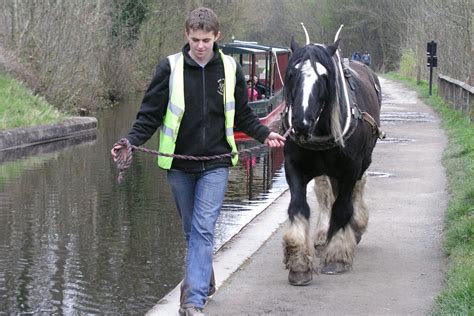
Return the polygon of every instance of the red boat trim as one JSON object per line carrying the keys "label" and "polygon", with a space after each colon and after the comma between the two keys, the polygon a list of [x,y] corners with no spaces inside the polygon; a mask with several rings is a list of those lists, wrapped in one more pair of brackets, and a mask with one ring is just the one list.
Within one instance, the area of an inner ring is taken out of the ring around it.
{"label": "red boat trim", "polygon": [[[264,125],[269,127],[276,122],[278,122],[281,118],[281,114],[283,111],[285,107],[285,102],[283,102],[266,116],[262,118],[260,118],[260,122]],[[251,140],[252,138],[243,132],[241,131],[236,131],[235,130],[234,135],[235,140],[241,141],[246,140]]]}

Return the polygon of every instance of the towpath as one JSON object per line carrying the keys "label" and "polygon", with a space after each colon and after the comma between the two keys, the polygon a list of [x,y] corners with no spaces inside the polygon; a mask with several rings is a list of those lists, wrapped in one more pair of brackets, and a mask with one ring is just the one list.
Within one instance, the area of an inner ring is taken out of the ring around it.
{"label": "towpath", "polygon": [[[382,127],[388,138],[377,144],[370,169],[366,197],[370,212],[369,227],[357,249],[352,271],[342,275],[317,275],[310,286],[295,287],[288,284],[286,271],[283,264],[282,237],[288,224],[285,213],[289,200],[289,192],[285,193],[216,256],[216,268],[219,288],[204,310],[207,316],[220,315],[425,315],[429,313],[443,284],[446,261],[441,248],[442,238],[443,218],[448,199],[445,173],[441,163],[442,155],[447,140],[435,112],[417,98],[416,93],[391,80],[381,79],[383,94]],[[177,294],[176,290],[152,310],[149,315],[170,315],[170,311],[177,311]],[[308,190],[308,199],[313,201],[312,190]]]}

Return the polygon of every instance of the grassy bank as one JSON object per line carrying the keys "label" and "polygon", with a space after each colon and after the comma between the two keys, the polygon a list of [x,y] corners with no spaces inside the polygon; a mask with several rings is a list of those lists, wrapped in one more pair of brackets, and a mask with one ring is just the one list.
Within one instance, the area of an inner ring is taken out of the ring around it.
{"label": "grassy bank", "polygon": [[404,77],[394,73],[388,73],[386,77],[402,82],[418,92],[423,101],[436,109],[442,118],[442,126],[446,132],[449,139],[447,147],[444,153],[443,163],[447,173],[450,197],[448,208],[445,215],[444,249],[449,259],[449,263],[445,287],[437,299],[433,315],[474,315],[474,124],[469,123],[468,118],[460,113],[448,107],[444,100],[436,95],[436,87],[433,91],[433,96],[429,96],[427,83],[423,82],[417,85],[415,80]]}
{"label": "grassy bank", "polygon": [[0,72],[0,130],[11,129],[11,128],[33,126],[59,122],[67,116],[61,113],[52,106],[42,97],[32,95],[32,93],[19,82]]}

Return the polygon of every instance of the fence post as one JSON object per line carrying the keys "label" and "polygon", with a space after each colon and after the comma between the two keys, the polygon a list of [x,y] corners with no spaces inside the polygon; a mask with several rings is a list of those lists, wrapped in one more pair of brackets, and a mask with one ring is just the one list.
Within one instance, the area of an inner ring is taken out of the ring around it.
{"label": "fence post", "polygon": [[468,105],[469,103],[468,111],[471,124],[473,121],[474,123],[474,95],[469,93],[468,96]]}

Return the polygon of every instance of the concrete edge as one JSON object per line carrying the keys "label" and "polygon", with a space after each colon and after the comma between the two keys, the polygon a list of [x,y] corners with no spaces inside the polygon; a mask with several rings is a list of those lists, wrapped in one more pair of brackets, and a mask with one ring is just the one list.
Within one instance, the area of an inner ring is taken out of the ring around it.
{"label": "concrete edge", "polygon": [[0,131],[0,151],[8,150],[12,150],[29,146],[37,145],[75,137],[87,135],[96,132],[97,126],[97,119],[94,117],[71,117],[59,123],[53,124],[30,127],[10,129],[4,131]]}
{"label": "concrete edge", "polygon": [[[286,188],[273,202],[269,203],[264,210],[257,215],[235,235],[218,250],[214,257],[213,265],[215,273],[217,292],[222,284],[248,260],[276,231],[288,218],[287,209],[290,199],[290,192]],[[179,284],[165,296],[151,309],[145,314],[148,316],[161,316],[178,315],[178,311],[180,302],[180,284]]]}

